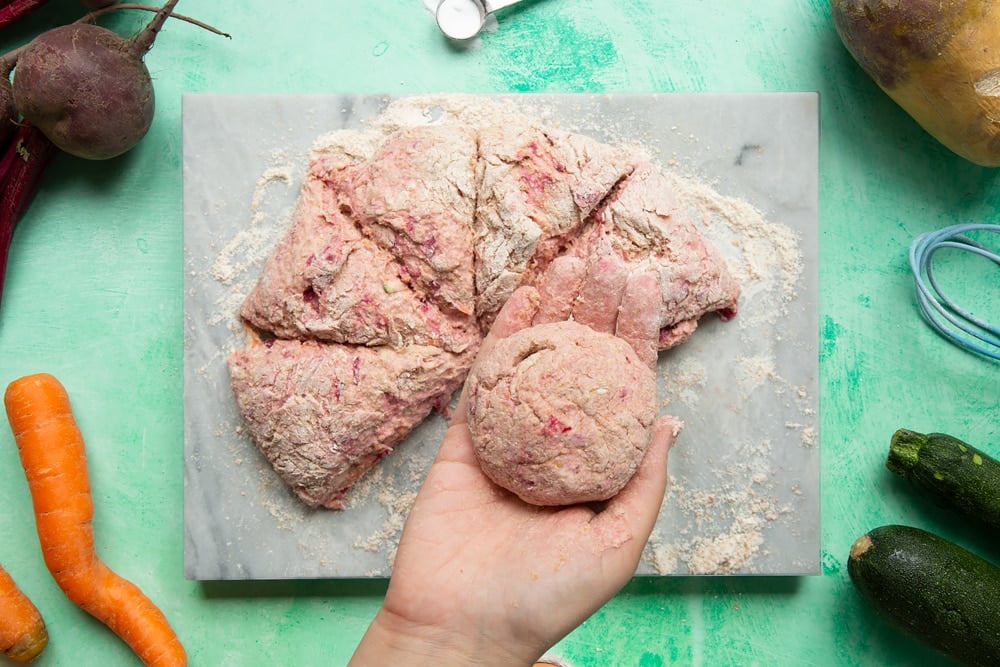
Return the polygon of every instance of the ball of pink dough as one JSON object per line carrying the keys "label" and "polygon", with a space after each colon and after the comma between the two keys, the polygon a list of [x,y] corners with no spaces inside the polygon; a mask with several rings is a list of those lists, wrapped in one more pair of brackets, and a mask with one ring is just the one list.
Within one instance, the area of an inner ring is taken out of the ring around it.
{"label": "ball of pink dough", "polygon": [[641,362],[627,341],[571,321],[533,326],[498,342],[493,349],[480,357],[469,375],[469,425],[475,450],[484,473],[498,485],[514,493],[530,504],[554,506],[605,500],[615,496],[633,476],[647,449],[656,412],[654,371]]}

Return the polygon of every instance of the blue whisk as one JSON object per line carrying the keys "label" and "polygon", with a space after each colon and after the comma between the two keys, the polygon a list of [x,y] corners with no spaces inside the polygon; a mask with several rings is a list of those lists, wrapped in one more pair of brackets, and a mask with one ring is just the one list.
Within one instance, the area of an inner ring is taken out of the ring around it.
{"label": "blue whisk", "polygon": [[[977,254],[1000,266],[1000,254],[969,238],[966,233],[976,231],[1000,233],[1000,224],[959,224],[923,234],[916,238],[911,245],[909,257],[916,284],[917,298],[922,314],[931,327],[944,337],[960,347],[996,360],[1000,360],[1000,328],[970,313],[958,305],[942,291],[934,275],[931,261],[935,252],[942,248],[952,248]],[[1000,276],[993,287],[1000,290]]]}

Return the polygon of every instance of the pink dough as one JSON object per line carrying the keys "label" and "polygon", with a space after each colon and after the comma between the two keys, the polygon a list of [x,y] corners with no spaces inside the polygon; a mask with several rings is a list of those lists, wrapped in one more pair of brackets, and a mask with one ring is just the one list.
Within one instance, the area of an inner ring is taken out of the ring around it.
{"label": "pink dough", "polygon": [[[289,231],[278,241],[239,312],[249,332],[247,349],[236,350],[228,357],[233,391],[250,438],[289,487],[308,505],[338,508],[352,485],[436,409],[447,404],[474,360],[482,338],[511,294],[522,285],[538,286],[544,296],[541,315],[547,321],[572,319],[600,330],[616,326],[618,336],[658,330],[658,350],[684,342],[705,314],[735,315],[740,290],[723,257],[700,234],[696,221],[681,208],[670,183],[641,153],[520,117],[495,122],[492,114],[477,122],[459,119],[409,126],[392,123],[362,131],[332,134],[313,148]],[[509,473],[527,475],[527,465],[535,465],[540,483],[562,476],[555,501],[573,502],[570,485],[595,487],[590,496],[601,496],[632,474],[646,444],[647,413],[629,417],[611,397],[595,394],[578,406],[570,393],[559,406],[551,402],[554,388],[568,392],[622,379],[611,372],[644,374],[637,363],[624,364],[623,342],[594,341],[589,332],[556,339],[550,352],[569,355],[548,380],[557,386],[534,397],[538,414],[548,410],[554,422],[523,428],[569,430],[514,455],[544,457]],[[657,303],[644,312],[648,323],[620,311],[623,289],[641,275],[651,276]],[[483,426],[494,428],[513,415],[511,405],[497,398],[501,412]],[[553,275],[569,266],[577,280],[556,279],[559,290],[548,289]],[[637,384],[625,382],[629,405],[640,398]],[[641,398],[652,406],[652,386]],[[600,451],[599,437],[614,451]],[[581,349],[562,351],[570,341]],[[512,468],[505,458],[496,468]]]}
{"label": "pink dough", "polygon": [[555,506],[606,500],[617,494],[633,476],[646,451],[656,413],[654,372],[640,360],[626,341],[570,320],[530,327],[500,341],[477,361],[469,376],[469,424],[473,442],[482,470],[493,481],[530,504]]}

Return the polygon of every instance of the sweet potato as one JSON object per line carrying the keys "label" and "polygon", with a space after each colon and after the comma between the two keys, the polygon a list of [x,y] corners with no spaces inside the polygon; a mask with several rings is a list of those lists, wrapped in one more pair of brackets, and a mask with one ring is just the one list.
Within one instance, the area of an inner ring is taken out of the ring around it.
{"label": "sweet potato", "polygon": [[950,150],[975,164],[991,167],[1000,166],[1000,0],[830,0],[835,29],[851,55],[882,89],[929,133]]}

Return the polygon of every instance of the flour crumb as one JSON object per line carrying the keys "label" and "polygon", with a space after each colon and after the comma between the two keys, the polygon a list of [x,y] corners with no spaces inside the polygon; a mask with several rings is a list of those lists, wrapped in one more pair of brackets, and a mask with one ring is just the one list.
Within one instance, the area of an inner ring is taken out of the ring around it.
{"label": "flour crumb", "polygon": [[777,379],[775,360],[773,356],[769,354],[746,357],[742,356],[737,356],[736,379],[742,396],[746,398],[755,390],[769,381],[773,381]]}
{"label": "flour crumb", "polygon": [[661,400],[661,406],[665,407],[678,400],[690,408],[697,407],[707,382],[707,371],[703,362],[694,358],[684,358],[678,363],[671,366],[666,382],[666,391]]}
{"label": "flour crumb", "polygon": [[664,170],[664,174],[672,183],[681,210],[699,225],[699,229],[726,256],[731,272],[742,287],[741,300],[760,298],[767,300],[766,306],[756,309],[753,317],[737,317],[741,327],[752,329],[764,323],[773,323],[779,316],[787,314],[788,304],[797,297],[799,283],[804,267],[799,236],[795,231],[783,224],[768,220],[764,213],[745,200],[721,195],[710,183],[670,170]]}
{"label": "flour crumb", "polygon": [[763,538],[758,527],[751,522],[747,526],[737,521],[728,531],[714,537],[706,538],[697,538],[693,541],[687,562],[690,573],[694,575],[713,574],[725,574],[742,569],[759,550],[763,542]]}
{"label": "flour crumb", "polygon": [[[684,573],[698,575],[744,573],[754,573],[754,560],[762,554],[767,529],[795,509],[780,503],[777,498],[778,484],[770,466],[773,444],[768,440],[744,442],[734,449],[732,458],[726,461],[706,461],[702,467],[714,470],[715,483],[709,484],[671,475],[664,500],[664,507],[675,506],[682,510],[684,523],[672,526],[668,533],[659,524],[655,527],[646,548],[646,559],[655,572],[662,574]],[[796,488],[788,490],[794,495],[801,495],[801,487]]]}

